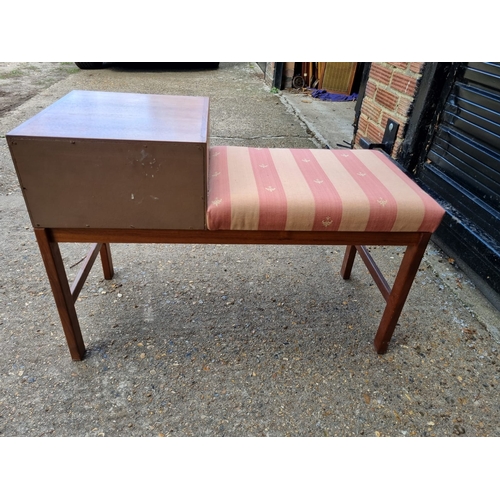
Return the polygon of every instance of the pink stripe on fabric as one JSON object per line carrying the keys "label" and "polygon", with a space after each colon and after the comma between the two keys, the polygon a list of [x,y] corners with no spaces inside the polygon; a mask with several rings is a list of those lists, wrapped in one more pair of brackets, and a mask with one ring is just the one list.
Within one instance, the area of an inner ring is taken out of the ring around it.
{"label": "pink stripe on fabric", "polygon": [[381,161],[386,166],[398,177],[407,184],[407,185],[420,199],[423,204],[424,210],[423,218],[420,225],[414,230],[425,232],[434,232],[439,225],[444,215],[445,211],[435,200],[424,191],[392,162],[390,158],[387,157],[379,151],[373,151],[376,155],[377,159]]}
{"label": "pink stripe on fabric", "polygon": [[314,221],[312,231],[337,231],[342,218],[342,200],[336,189],[313,154],[311,150],[301,149],[292,149],[290,150],[310,189],[315,201],[316,208]]}
{"label": "pink stripe on fabric", "polygon": [[231,201],[227,162],[227,147],[220,146],[210,148],[210,162],[207,181],[208,187],[207,220],[207,226],[209,230],[221,229],[230,229],[231,223]]}
{"label": "pink stripe on fabric", "polygon": [[286,225],[287,217],[287,198],[279,176],[268,148],[250,148],[249,153],[259,197],[259,229],[271,228],[275,230],[284,230]]}
{"label": "pink stripe on fabric", "polygon": [[357,156],[357,152],[350,150],[332,150],[332,152],[356,181],[363,190],[368,198],[370,205],[370,215],[364,231],[391,231],[397,216],[397,203],[393,195],[365,165]]}

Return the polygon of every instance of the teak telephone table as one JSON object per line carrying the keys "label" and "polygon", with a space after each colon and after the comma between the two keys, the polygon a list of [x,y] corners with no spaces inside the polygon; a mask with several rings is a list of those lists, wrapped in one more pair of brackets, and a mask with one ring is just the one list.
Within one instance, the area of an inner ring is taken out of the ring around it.
{"label": "teak telephone table", "polygon": [[[110,243],[347,245],[341,272],[344,279],[349,279],[356,252],[360,255],[387,303],[375,337],[375,350],[381,354],[386,351],[430,237],[441,221],[445,210],[402,173],[386,154],[373,150],[323,150],[231,147],[221,146],[209,148],[209,100],[205,97],[196,97],[85,91],[73,91],[7,134],[7,140],[55,300],[72,358],[80,361],[86,353],[75,307],[75,302],[96,259],[100,255],[105,279],[114,277]],[[366,249],[366,245],[407,246],[392,289]],[[59,243],[84,242],[93,244],[73,284],[69,284],[60,253]]]}

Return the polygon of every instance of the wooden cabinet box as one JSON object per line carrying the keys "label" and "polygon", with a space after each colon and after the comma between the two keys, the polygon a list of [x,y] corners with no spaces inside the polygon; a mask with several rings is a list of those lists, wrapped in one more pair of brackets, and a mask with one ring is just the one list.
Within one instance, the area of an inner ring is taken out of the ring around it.
{"label": "wooden cabinet box", "polygon": [[208,140],[209,99],[205,97],[173,96],[84,91],[73,91],[6,135],[33,227],[61,228],[205,229]]}

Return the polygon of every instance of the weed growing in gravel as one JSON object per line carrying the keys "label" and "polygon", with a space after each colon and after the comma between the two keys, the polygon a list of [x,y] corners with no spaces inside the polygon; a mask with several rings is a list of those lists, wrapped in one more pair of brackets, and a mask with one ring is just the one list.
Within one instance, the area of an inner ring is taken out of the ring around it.
{"label": "weed growing in gravel", "polygon": [[34,71],[40,71],[40,68],[36,66],[29,64],[25,64],[27,65],[23,65],[23,70]]}
{"label": "weed growing in gravel", "polygon": [[21,69],[17,68],[13,70],[8,72],[2,73],[0,73],[0,79],[4,79],[20,77],[24,75],[24,73]]}

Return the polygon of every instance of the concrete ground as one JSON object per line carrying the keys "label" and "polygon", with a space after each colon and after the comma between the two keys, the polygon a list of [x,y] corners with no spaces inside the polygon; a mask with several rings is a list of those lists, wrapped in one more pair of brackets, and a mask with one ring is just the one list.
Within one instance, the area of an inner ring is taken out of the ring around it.
{"label": "concrete ground", "polygon": [[[350,281],[343,281],[339,274],[344,248],[331,247],[151,245],[112,245],[116,276],[106,282],[97,264],[91,273],[76,306],[89,354],[83,362],[71,361],[52,296],[5,140],[0,138],[0,354],[0,436],[500,436],[498,311],[492,309],[467,277],[433,245],[428,248],[386,356],[375,354],[372,344],[384,302],[362,263],[357,260]],[[210,96],[211,102],[211,143],[249,146],[313,148],[352,140],[353,103],[327,103],[312,101],[309,96],[289,93],[272,94],[255,63],[221,63],[219,70],[111,65],[100,71],[77,71],[39,92],[0,118],[0,137],[73,89]],[[372,253],[389,279],[394,278],[403,248],[372,248]],[[62,245],[67,274],[74,277],[78,263],[86,253],[86,245]]]}

